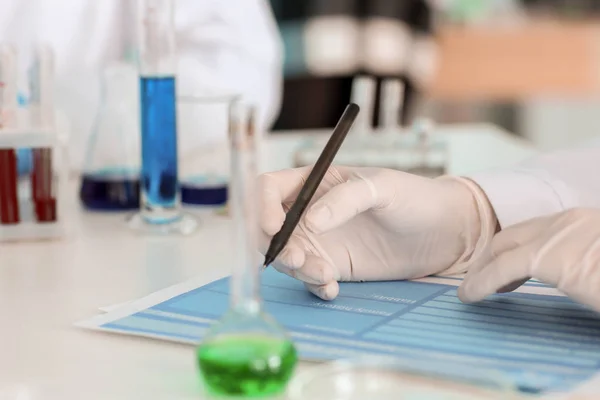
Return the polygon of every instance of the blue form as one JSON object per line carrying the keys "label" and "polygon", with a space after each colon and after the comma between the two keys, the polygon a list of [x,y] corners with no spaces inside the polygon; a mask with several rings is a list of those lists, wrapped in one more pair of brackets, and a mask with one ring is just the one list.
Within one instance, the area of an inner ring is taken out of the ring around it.
{"label": "blue form", "polygon": [[[600,316],[564,297],[516,293],[497,295],[475,305],[464,305],[457,297],[455,286],[431,283],[402,281],[384,282],[342,283],[339,296],[333,301],[323,301],[307,292],[301,282],[270,269],[262,274],[262,292],[266,309],[290,331],[302,357],[321,360],[368,354],[395,355],[407,359],[452,361],[458,365],[501,374],[524,392],[539,393],[549,390],[566,390],[589,378],[600,369]],[[150,334],[172,340],[199,341],[206,327],[228,309],[228,279],[222,279],[170,299],[145,310],[106,324],[101,328],[140,334]],[[544,286],[538,282],[528,282],[533,286]]]}
{"label": "blue form", "polygon": [[141,100],[142,166],[142,185],[146,200],[150,206],[169,208],[175,207],[179,189],[177,179],[177,144],[175,77],[142,77],[140,82]]}

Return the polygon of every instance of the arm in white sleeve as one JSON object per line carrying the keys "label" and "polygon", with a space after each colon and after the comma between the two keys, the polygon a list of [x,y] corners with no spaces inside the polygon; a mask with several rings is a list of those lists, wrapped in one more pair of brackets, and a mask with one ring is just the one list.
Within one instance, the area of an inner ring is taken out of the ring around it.
{"label": "arm in white sleeve", "polygon": [[263,129],[269,129],[279,112],[281,99],[283,51],[279,34],[268,0],[177,0],[176,22],[179,63],[178,68],[178,96],[240,94],[257,105],[260,111],[259,125]]}
{"label": "arm in white sleeve", "polygon": [[504,228],[529,219],[558,212],[577,207],[593,207],[600,208],[600,148],[600,139],[578,147],[544,154],[512,167],[473,174],[468,177],[479,185],[487,196],[494,210],[500,226]]}

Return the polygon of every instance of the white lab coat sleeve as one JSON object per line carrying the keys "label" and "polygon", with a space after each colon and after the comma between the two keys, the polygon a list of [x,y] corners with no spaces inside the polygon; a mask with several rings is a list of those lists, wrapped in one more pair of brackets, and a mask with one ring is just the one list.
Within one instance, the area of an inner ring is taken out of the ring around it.
{"label": "white lab coat sleeve", "polygon": [[258,121],[261,129],[269,129],[278,115],[281,99],[283,67],[283,48],[279,33],[270,5],[267,0],[177,0],[175,22],[177,31],[178,61],[178,96],[238,94],[257,105],[260,115]]}
{"label": "white lab coat sleeve", "polygon": [[596,139],[581,146],[540,155],[513,167],[481,172],[466,176],[478,184],[486,194],[494,210],[502,229],[529,219],[554,213],[577,207],[585,207],[600,208],[600,140]]}

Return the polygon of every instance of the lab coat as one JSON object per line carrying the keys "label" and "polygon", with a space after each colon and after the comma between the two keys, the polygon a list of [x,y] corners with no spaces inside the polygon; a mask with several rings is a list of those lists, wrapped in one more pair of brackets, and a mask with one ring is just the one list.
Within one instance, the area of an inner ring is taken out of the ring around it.
{"label": "lab coat", "polygon": [[501,227],[504,228],[537,217],[551,214],[578,207],[600,208],[600,177],[598,177],[600,164],[600,138],[576,146],[537,156],[513,167],[481,172],[467,176],[480,186],[486,194],[495,212]]}
{"label": "lab coat", "polygon": [[[84,162],[86,145],[99,106],[100,92],[99,75],[104,66],[121,59],[134,48],[136,37],[136,0],[0,0],[0,41],[14,44],[20,52],[20,90],[27,96],[26,72],[31,60],[32,47],[38,42],[48,43],[54,48],[56,61],[56,106],[67,115],[70,127],[69,152],[70,164],[76,169],[82,169]],[[178,96],[240,94],[259,106],[260,114],[259,121],[261,129],[269,128],[278,113],[281,99],[282,71],[282,46],[268,0],[175,0],[175,18],[178,53]],[[206,139],[198,136],[193,138],[183,138],[187,148]]]}

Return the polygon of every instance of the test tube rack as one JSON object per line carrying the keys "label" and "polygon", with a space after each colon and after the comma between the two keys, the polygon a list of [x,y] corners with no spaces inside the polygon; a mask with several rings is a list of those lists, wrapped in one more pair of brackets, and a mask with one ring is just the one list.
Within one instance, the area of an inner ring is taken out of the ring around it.
{"label": "test tube rack", "polygon": [[[20,176],[15,168],[6,168],[6,164],[0,166],[0,199],[0,242],[31,240],[54,239],[63,237],[67,232],[67,222],[68,215],[65,204],[68,181],[68,139],[66,119],[63,115],[57,112],[55,128],[38,128],[28,127],[0,128],[0,151],[5,156],[12,157],[20,149],[30,149],[34,155],[36,150],[44,149],[50,155],[49,160],[51,178],[49,182],[41,182],[50,190],[51,198],[44,207],[44,201],[34,201],[35,180],[40,178],[34,174],[35,169]],[[13,204],[7,204],[7,192],[14,190],[16,185],[17,211]],[[23,115],[27,115],[28,111],[22,109]],[[39,210],[45,207],[45,211]],[[27,124],[18,124],[22,126]]]}
{"label": "test tube rack", "polygon": [[[433,122],[423,118],[417,119],[412,127],[404,127],[401,123],[405,90],[403,82],[398,78],[386,78],[381,81],[380,90],[378,129],[372,127],[377,83],[373,76],[359,75],[353,81],[351,97],[353,102],[359,105],[361,111],[345,143],[336,154],[335,164],[357,167],[375,167],[388,168],[432,178],[445,174],[447,169],[449,154],[446,141],[435,135]],[[319,157],[327,138],[313,138],[306,140],[295,153],[293,166],[300,167],[314,165]]]}
{"label": "test tube rack", "polygon": [[[350,138],[340,149],[333,164],[357,167],[372,167],[387,168],[433,178],[445,174],[449,161],[449,153],[446,142],[435,135],[428,137],[426,141],[420,142],[418,137],[413,132],[399,128],[394,132],[382,132],[375,130],[355,141]],[[300,167],[312,165],[316,162],[327,138],[310,138],[299,147],[294,156],[294,167]]]}

